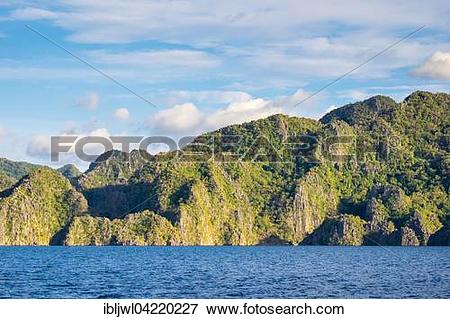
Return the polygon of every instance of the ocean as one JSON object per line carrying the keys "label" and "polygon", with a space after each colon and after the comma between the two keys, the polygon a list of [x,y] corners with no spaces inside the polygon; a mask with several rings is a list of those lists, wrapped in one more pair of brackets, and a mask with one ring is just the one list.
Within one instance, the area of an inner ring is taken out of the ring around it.
{"label": "ocean", "polygon": [[332,247],[318,246],[192,247],[113,247],[0,247],[0,298],[450,298],[450,247]]}

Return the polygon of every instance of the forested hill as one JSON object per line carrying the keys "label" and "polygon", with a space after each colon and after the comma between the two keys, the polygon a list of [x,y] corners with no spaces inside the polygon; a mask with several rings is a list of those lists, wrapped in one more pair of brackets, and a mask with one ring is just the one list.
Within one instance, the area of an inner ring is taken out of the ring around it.
{"label": "forested hill", "polygon": [[[417,91],[399,103],[386,96],[378,96],[333,110],[318,121],[308,119],[278,115],[240,125],[235,125],[202,135],[181,151],[152,156],[141,151],[134,151],[129,154],[115,151],[103,155],[82,175],[70,166],[58,172],[48,168],[37,169],[0,195],[0,245],[41,245],[56,244],[79,245],[238,245],[273,244],[372,245],[450,245],[450,198],[449,193],[450,159],[450,94]],[[2,174],[0,168],[0,182],[11,187],[10,174]]]}
{"label": "forested hill", "polygon": [[0,158],[0,191],[10,187],[15,184],[18,180],[27,175],[36,168],[40,166],[24,162],[17,162],[9,160],[4,158]]}

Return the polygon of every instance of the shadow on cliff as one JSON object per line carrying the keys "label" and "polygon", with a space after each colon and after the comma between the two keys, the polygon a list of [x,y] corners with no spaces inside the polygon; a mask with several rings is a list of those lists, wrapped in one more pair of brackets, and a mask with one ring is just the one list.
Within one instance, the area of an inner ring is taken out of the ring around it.
{"label": "shadow on cliff", "polygon": [[54,235],[52,237],[50,240],[49,245],[54,246],[63,246],[65,242],[69,229],[71,222],[69,222],[60,230]]}
{"label": "shadow on cliff", "polygon": [[146,183],[139,183],[141,184],[117,185],[110,185],[103,187],[84,190],[82,192],[88,202],[90,213],[94,216],[103,217],[107,217],[111,219],[124,217],[127,214],[140,211],[147,209],[151,209],[154,205],[154,200],[150,185]]}

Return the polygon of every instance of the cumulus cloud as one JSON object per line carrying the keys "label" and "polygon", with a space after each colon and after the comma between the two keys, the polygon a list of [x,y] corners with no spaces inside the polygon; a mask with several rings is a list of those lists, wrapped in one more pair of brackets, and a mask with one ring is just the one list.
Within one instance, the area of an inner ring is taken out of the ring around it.
{"label": "cumulus cloud", "polygon": [[89,93],[89,94],[78,99],[75,104],[77,107],[81,107],[85,108],[89,110],[94,110],[98,107],[100,99],[97,93]]}
{"label": "cumulus cloud", "polygon": [[171,108],[160,111],[153,115],[149,123],[155,127],[157,131],[166,134],[171,132],[174,133],[186,133],[190,132],[195,131],[195,128],[200,126],[204,120],[205,115],[192,103],[186,103],[184,104],[176,105]]}
{"label": "cumulus cloud", "polygon": [[34,157],[40,159],[50,160],[51,150],[51,141],[50,136],[42,135],[37,135],[33,137],[32,138],[29,142],[26,149],[26,154],[32,157]]}
{"label": "cumulus cloud", "polygon": [[229,105],[228,106],[213,113],[207,117],[206,126],[206,130],[213,129],[233,124],[237,124],[262,118],[278,113],[283,113],[283,108],[276,106],[274,102],[268,101],[261,98],[254,99],[243,102],[236,102]]}
{"label": "cumulus cloud", "polygon": [[291,95],[272,100],[268,100],[261,98],[253,98],[250,96],[245,100],[230,103],[213,111],[209,110],[202,110],[192,103],[179,104],[167,109],[160,111],[155,114],[148,120],[147,124],[153,133],[177,135],[182,134],[196,135],[229,125],[242,123],[263,118],[280,113],[295,115],[305,110],[305,106],[310,109],[311,102],[306,103],[300,107],[295,108],[296,104],[305,99],[309,95],[305,92],[300,90]]}
{"label": "cumulus cloud", "polygon": [[130,117],[130,113],[128,109],[126,108],[119,108],[115,110],[114,115],[114,116],[116,119],[124,121],[129,119]]}
{"label": "cumulus cloud", "polygon": [[450,52],[445,52],[437,51],[423,64],[418,67],[412,71],[412,75],[417,77],[433,79],[440,80],[450,80]]}

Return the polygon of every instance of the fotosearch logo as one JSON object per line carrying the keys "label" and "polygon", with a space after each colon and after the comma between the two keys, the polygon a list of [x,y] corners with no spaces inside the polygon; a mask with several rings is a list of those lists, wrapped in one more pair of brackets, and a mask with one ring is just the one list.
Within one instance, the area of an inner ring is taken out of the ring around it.
{"label": "fotosearch logo", "polygon": [[[142,151],[137,153],[146,160],[156,160],[151,154],[151,147],[165,150],[158,154],[158,161],[206,162],[212,160],[224,162],[290,162],[317,163],[325,160],[333,162],[344,162],[355,161],[360,163],[371,159],[386,160],[391,150],[395,148],[396,137],[385,136],[375,140],[366,140],[361,136],[353,136],[355,135],[319,137],[310,135],[298,135],[287,137],[282,140],[265,136],[250,137],[243,135],[207,135],[198,137],[190,136],[181,137],[178,141],[168,136],[152,136],[148,137],[140,136],[51,136],[51,162],[58,162],[63,154],[73,153],[79,160],[87,162],[100,161],[107,161],[112,154],[113,148],[128,154],[133,148]],[[103,151],[97,154],[88,153],[89,149],[100,149]],[[101,153],[105,154],[99,158]]]}

